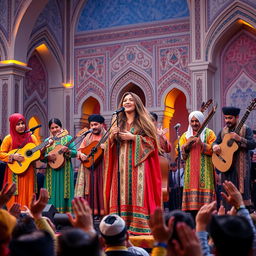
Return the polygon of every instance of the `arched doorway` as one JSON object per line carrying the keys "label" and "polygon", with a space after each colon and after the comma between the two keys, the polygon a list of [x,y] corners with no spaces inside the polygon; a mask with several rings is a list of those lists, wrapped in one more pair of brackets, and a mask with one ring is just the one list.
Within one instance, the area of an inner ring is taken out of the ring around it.
{"label": "arched doorway", "polygon": [[176,130],[174,128],[175,124],[180,123],[181,125],[179,131],[178,131],[180,136],[187,130],[188,124],[188,111],[186,107],[186,97],[184,93],[180,90],[176,88],[173,88],[167,95],[165,99],[165,108],[163,118],[162,127],[165,128],[169,128],[169,132],[166,135],[170,142],[172,143],[173,149],[171,153],[171,156],[174,161],[175,157],[175,150],[174,150],[176,146],[178,141],[177,138]]}
{"label": "arched doorway", "polygon": [[[34,116],[33,116],[29,119],[28,123],[28,127],[29,129],[38,125],[41,124],[41,123],[38,117]],[[42,142],[42,138],[43,139],[41,135],[40,134],[40,130],[41,128],[37,129],[34,132],[34,134],[39,141],[40,142]]]}
{"label": "arched doorway", "polygon": [[89,115],[94,114],[100,114],[100,105],[98,101],[98,100],[91,96],[85,100],[82,105],[81,114],[82,114],[81,119],[81,127],[89,127],[88,119]]}

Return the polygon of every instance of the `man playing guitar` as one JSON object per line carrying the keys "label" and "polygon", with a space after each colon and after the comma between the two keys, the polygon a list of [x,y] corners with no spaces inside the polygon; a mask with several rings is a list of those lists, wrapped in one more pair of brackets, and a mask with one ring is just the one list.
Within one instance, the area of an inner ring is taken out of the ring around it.
{"label": "man playing guitar", "polygon": [[[240,109],[232,106],[229,107],[223,107],[222,109],[223,115],[224,113],[225,126],[219,133],[216,140],[213,145],[213,162],[216,168],[217,162],[215,165],[214,157],[219,156],[223,153],[223,157],[219,158],[225,163],[229,161],[229,159],[224,159],[224,154],[231,158],[231,165],[228,169],[221,173],[221,183],[223,183],[226,179],[234,183],[241,193],[244,201],[246,205],[251,205],[250,192],[250,164],[251,164],[249,151],[255,148],[256,144],[253,138],[253,134],[251,129],[247,125],[242,124],[240,129],[236,131],[239,124],[239,117]],[[226,141],[228,142],[225,144],[228,144],[233,141],[232,145],[222,145]],[[235,151],[233,156],[232,147],[236,147],[234,151]],[[225,140],[226,135],[229,139],[229,140]]]}
{"label": "man playing guitar", "polygon": [[[106,132],[104,128],[104,117],[98,114],[91,114],[88,119],[91,131],[83,140],[78,150],[78,157],[82,162],[79,168],[78,174],[75,191],[75,196],[79,196],[87,199],[91,207],[93,206],[94,214],[100,216],[104,215],[103,194],[103,160],[100,155],[99,158],[95,159],[93,171],[91,166],[87,169],[88,159],[88,154],[82,152],[90,152],[98,143]],[[92,176],[93,174],[93,184],[92,186]],[[92,199],[95,202],[92,205]],[[97,149],[101,151],[101,148]],[[92,189],[94,189],[93,194]]]}

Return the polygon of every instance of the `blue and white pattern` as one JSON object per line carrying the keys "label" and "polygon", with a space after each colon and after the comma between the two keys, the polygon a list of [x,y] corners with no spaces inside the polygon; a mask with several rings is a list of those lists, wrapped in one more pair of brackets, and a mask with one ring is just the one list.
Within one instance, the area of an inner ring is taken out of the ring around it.
{"label": "blue and white pattern", "polygon": [[77,26],[77,32],[95,30],[101,29],[121,26],[134,24],[143,23],[166,20],[176,18],[189,17],[189,11],[188,6],[186,0],[88,0],[81,13]]}

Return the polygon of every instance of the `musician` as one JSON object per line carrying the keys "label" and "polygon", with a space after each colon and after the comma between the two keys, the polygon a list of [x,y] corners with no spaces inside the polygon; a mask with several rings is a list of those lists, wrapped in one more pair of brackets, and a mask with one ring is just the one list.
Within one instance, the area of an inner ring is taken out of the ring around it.
{"label": "musician", "polygon": [[[38,146],[38,142],[37,138],[29,133],[24,133],[27,129],[25,118],[22,114],[18,113],[14,113],[9,117],[10,129],[10,134],[5,137],[1,145],[0,154],[0,160],[4,162],[11,163],[18,161],[22,163],[25,159],[18,151],[13,154],[8,153],[12,150],[25,147],[27,143],[33,143]],[[14,204],[12,203],[17,203],[21,205],[21,209],[26,210],[22,207],[28,206],[35,191],[35,172],[32,164],[30,164],[27,170],[20,174],[14,174],[8,166],[6,168],[4,180],[4,184],[7,183],[11,184],[16,183],[17,190],[14,195],[7,204],[8,209]]]}
{"label": "musician", "polygon": [[204,128],[199,137],[195,136],[199,130],[205,119],[203,113],[199,111],[194,111],[190,113],[188,120],[189,124],[187,131],[181,136],[180,140],[180,144],[183,158],[186,162],[185,166],[184,181],[183,195],[182,202],[182,210],[191,212],[192,215],[195,216],[196,212],[200,209],[203,204],[212,202],[215,198],[214,177],[214,171],[211,158],[212,152],[212,143],[215,141],[216,137],[213,131],[208,128]]}
{"label": "musician", "polygon": [[[125,221],[129,232],[133,234],[147,234],[151,233],[148,223],[149,216],[152,214],[157,206],[161,206],[161,174],[158,153],[159,149],[156,129],[149,113],[144,106],[140,98],[135,94],[131,92],[127,92],[122,96],[119,107],[124,107],[124,112],[118,113],[118,127],[114,126],[106,143],[105,158],[104,189],[104,201],[106,208],[108,214],[118,214],[119,210],[118,193],[118,182],[120,185],[121,192],[120,207],[120,214]],[[120,141],[120,150],[118,155],[116,150],[118,141]],[[118,178],[118,157],[119,159],[120,184]],[[117,119],[115,114],[113,120]]]}
{"label": "musician", "polygon": [[165,136],[168,130],[168,128],[162,129],[162,127],[158,127],[158,115],[154,112],[150,112],[151,117],[153,122],[154,123],[157,130],[158,141],[161,149],[163,151],[161,152],[164,156],[165,154],[163,153],[170,153],[172,149],[171,144]]}
{"label": "musician", "polygon": [[[88,119],[91,130],[92,128],[92,133],[87,134],[83,140],[78,150],[78,157],[81,161],[81,164],[79,168],[75,191],[75,196],[79,196],[85,198],[89,203],[92,208],[92,193],[91,189],[95,189],[93,194],[94,198],[94,211],[95,217],[104,216],[103,191],[103,157],[99,161],[95,161],[94,170],[91,174],[90,170],[83,166],[83,161],[87,160],[87,155],[81,152],[86,147],[93,149],[90,145],[91,143],[97,141],[98,143],[106,132],[104,128],[104,121],[105,121],[104,117],[98,114],[91,114]],[[91,187],[91,175],[94,175],[94,183]]]}
{"label": "musician", "polygon": [[213,151],[217,153],[221,152],[221,147],[218,145],[222,143],[223,138],[225,134],[230,133],[232,139],[236,141],[239,147],[237,151],[233,154],[233,160],[232,164],[230,168],[227,172],[221,173],[221,177],[222,183],[226,180],[232,181],[239,190],[243,197],[245,205],[251,205],[250,188],[250,173],[251,163],[249,151],[255,148],[256,144],[254,140],[252,130],[248,126],[244,125],[241,129],[239,135],[234,132],[239,122],[239,117],[240,109],[232,106],[224,107],[222,109],[223,115],[224,113],[225,126],[219,133],[215,142],[213,146]]}
{"label": "musician", "polygon": [[[53,204],[60,213],[71,212],[72,208],[71,203],[74,196],[74,172],[72,164],[71,159],[72,158],[76,157],[77,153],[74,141],[67,147],[66,144],[71,141],[72,137],[70,135],[66,135],[57,141],[52,141],[51,145],[47,148],[44,155],[44,159],[47,163],[47,167],[46,169],[44,187],[48,190],[49,194],[49,204]],[[50,168],[52,167],[48,164],[52,161],[53,162],[58,160],[58,154],[51,152],[57,145],[63,145],[60,150],[64,152],[64,156],[65,160],[64,165],[57,169]],[[63,130],[61,120],[54,118],[49,121],[48,125],[50,132],[50,136],[55,136]]]}

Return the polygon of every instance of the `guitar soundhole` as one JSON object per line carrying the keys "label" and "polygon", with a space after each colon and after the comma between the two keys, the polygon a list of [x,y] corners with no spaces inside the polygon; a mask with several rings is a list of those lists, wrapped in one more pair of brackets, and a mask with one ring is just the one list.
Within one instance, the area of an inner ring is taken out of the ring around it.
{"label": "guitar soundhole", "polygon": [[230,139],[227,143],[227,144],[230,148],[233,144],[234,140],[232,139]]}
{"label": "guitar soundhole", "polygon": [[28,157],[32,156],[33,153],[32,150],[28,150],[26,153],[27,158]]}

